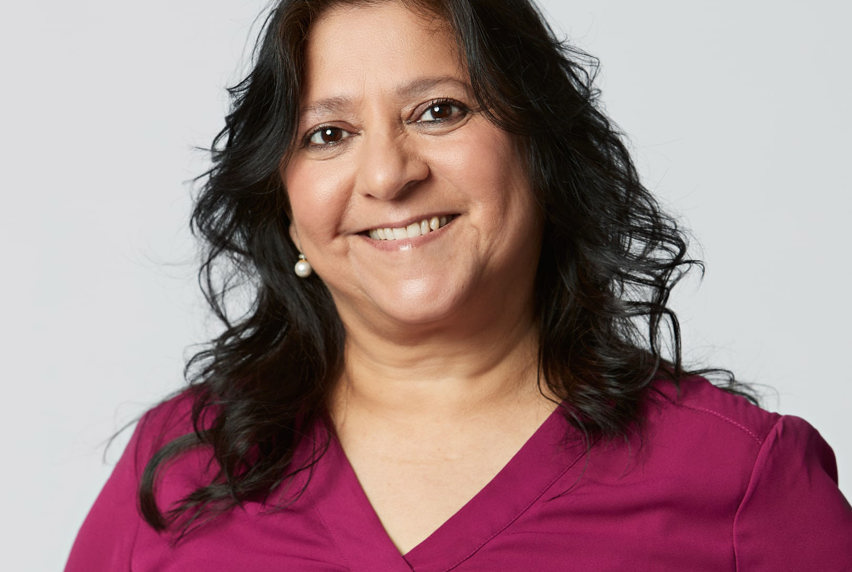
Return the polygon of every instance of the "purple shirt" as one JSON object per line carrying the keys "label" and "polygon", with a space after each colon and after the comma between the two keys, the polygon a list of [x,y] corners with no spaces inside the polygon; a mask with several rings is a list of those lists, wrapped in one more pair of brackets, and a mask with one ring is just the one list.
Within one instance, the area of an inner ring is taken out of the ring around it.
{"label": "purple shirt", "polygon": [[[285,510],[250,502],[215,519],[176,542],[173,535],[156,533],[138,515],[136,500],[138,478],[147,460],[163,440],[189,431],[189,399],[180,397],[152,410],[141,420],[131,441],[79,532],[67,565],[66,572],[132,571],[297,571],[430,572],[434,571],[667,570],[852,570],[852,510],[837,487],[834,454],[815,429],[799,418],[766,412],[697,378],[682,381],[679,393],[671,383],[658,382],[647,398],[644,430],[626,439],[596,445],[587,453],[580,435],[555,412],[489,484],[421,544],[402,556],[382,528],[338,442],[332,438],[329,449],[315,467],[305,492]],[[161,508],[167,506],[209,479],[208,456],[199,451],[181,457],[166,467],[157,492]],[[298,454],[309,455],[312,440],[306,440]]]}

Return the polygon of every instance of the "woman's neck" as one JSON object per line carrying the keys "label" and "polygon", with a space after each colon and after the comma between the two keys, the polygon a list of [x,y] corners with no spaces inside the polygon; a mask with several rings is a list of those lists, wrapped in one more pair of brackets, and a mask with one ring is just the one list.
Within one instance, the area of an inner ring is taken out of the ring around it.
{"label": "woman's neck", "polygon": [[542,400],[537,381],[538,335],[530,312],[525,312],[512,319],[507,313],[497,317],[491,327],[471,329],[463,327],[432,331],[414,336],[383,336],[370,329],[347,329],[345,368],[334,394],[332,411],[336,418],[351,408],[371,411],[375,414],[426,419],[437,419],[516,405],[520,402],[537,402]]}

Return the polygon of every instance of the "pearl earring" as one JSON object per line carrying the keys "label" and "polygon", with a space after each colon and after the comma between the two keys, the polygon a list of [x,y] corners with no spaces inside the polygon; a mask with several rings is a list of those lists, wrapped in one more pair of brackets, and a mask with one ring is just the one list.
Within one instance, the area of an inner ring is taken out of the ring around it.
{"label": "pearl earring", "polygon": [[294,267],[294,271],[297,276],[301,278],[306,278],[312,274],[312,268],[310,264],[306,259],[304,255],[300,253],[299,258]]}

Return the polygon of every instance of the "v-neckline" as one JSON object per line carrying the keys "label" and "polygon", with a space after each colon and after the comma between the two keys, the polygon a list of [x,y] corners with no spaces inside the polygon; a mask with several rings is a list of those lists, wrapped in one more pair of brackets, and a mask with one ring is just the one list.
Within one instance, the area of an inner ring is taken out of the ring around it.
{"label": "v-neckline", "polygon": [[308,492],[317,511],[330,532],[352,571],[409,571],[426,572],[450,570],[467,559],[529,509],[551,485],[580,459],[585,451],[583,439],[564,419],[560,408],[556,408],[492,480],[431,534],[404,555],[400,553],[383,527],[379,518],[362,487],[337,438],[330,433],[328,448],[315,468]]}

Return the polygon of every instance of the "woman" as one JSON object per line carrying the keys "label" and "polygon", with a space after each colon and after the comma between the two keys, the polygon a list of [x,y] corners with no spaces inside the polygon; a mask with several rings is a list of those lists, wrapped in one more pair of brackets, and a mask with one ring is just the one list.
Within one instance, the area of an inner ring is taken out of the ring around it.
{"label": "woman", "polygon": [[[193,223],[210,248],[202,273],[212,307],[228,327],[192,364],[196,374],[189,389],[147,413],[78,536],[67,570],[564,570],[844,569],[852,563],[852,512],[838,489],[832,451],[805,421],[763,412],[735,393],[742,389],[730,380],[726,392],[682,370],[676,317],[666,306],[669,291],[689,264],[684,238],[642,186],[616,130],[598,108],[583,56],[557,43],[533,6],[518,0],[333,1],[285,0],[271,14],[251,75],[233,91],[234,107],[214,147],[214,165],[196,207]],[[234,320],[227,311],[232,292],[240,287],[254,292],[248,312]]]}

